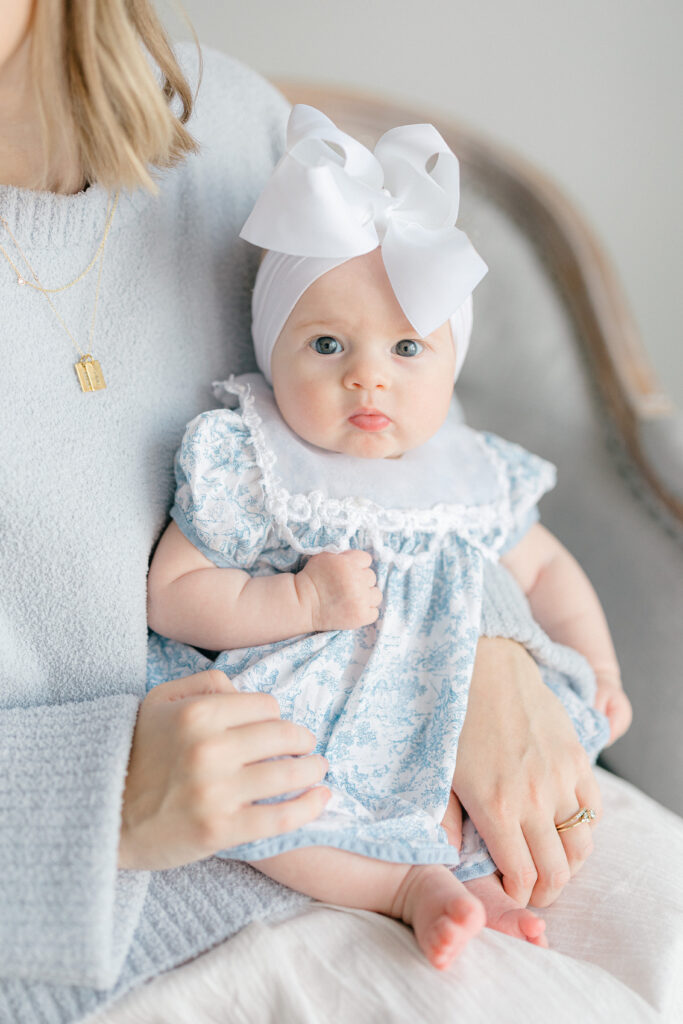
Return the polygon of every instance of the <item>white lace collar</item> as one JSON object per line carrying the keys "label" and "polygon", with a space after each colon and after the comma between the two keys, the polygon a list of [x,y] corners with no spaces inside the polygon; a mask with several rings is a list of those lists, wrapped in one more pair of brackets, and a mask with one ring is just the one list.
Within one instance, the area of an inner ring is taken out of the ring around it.
{"label": "white lace collar", "polygon": [[381,548],[382,533],[426,531],[439,536],[456,529],[471,534],[474,542],[509,512],[507,476],[498,460],[481,436],[461,422],[459,408],[455,404],[441,430],[421,447],[405,454],[400,460],[364,460],[319,449],[301,440],[284,422],[275,403],[272,390],[260,374],[247,374],[214,384],[214,394],[225,406],[234,407],[238,400],[243,421],[251,433],[270,511],[279,529],[296,548],[300,546],[291,528],[304,523],[316,530],[323,522],[350,536],[361,524]]}

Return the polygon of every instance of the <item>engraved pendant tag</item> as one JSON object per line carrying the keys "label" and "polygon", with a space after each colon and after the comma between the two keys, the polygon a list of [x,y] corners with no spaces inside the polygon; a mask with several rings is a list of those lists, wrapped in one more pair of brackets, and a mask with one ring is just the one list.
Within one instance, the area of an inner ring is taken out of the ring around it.
{"label": "engraved pendant tag", "polygon": [[90,354],[86,354],[74,365],[82,391],[89,392],[105,389],[106,385],[104,380],[99,361],[93,359]]}

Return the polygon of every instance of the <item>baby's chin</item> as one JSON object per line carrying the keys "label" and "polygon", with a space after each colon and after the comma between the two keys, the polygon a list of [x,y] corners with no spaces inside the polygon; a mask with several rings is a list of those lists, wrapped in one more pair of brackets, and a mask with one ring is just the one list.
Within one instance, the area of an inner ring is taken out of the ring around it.
{"label": "baby's chin", "polygon": [[309,428],[297,430],[290,424],[295,433],[305,442],[320,450],[367,460],[401,459],[406,453],[423,445],[430,438],[426,436],[406,436],[405,432],[397,429],[395,425],[381,431],[365,431],[357,427],[318,433]]}
{"label": "baby's chin", "polygon": [[367,460],[400,459],[409,448],[396,443],[395,439],[383,438],[376,433],[343,439],[337,442],[318,446],[331,451],[351,457]]}

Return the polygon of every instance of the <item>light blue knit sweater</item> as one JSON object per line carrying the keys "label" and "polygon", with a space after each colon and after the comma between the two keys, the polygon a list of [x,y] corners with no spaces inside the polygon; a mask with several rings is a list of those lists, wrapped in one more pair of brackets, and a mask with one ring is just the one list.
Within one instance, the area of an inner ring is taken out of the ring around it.
{"label": "light blue knit sweater", "polygon": [[[238,64],[210,51],[191,129],[202,145],[201,155],[160,176],[160,195],[122,194],[108,242],[93,353],[101,362],[108,390],[83,395],[72,368],[77,355],[42,295],[18,283],[3,259],[0,273],[0,837],[0,1023],[75,1022],[141,982],[205,950],[255,918],[293,912],[307,900],[241,865],[213,860],[162,873],[116,873],[116,858],[122,786],[138,704],[145,691],[145,583],[149,554],[167,518],[173,492],[172,459],[187,420],[214,404],[209,382],[253,368],[248,327],[255,252],[236,236],[282,146],[287,106],[269,85]],[[108,197],[98,186],[74,196],[33,193],[0,186],[0,209],[46,288],[67,281],[88,264],[102,234]],[[545,639],[534,627],[522,596],[509,579],[493,581],[494,598],[488,601],[484,627],[489,633],[520,636],[543,657]],[[86,339],[97,275],[93,273],[53,301],[77,339]],[[181,51],[190,78],[196,77],[192,50]]]}

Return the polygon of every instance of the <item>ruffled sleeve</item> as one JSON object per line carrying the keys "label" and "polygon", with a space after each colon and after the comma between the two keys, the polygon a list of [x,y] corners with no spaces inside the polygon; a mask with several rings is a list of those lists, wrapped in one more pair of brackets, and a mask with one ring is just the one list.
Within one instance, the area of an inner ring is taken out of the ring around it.
{"label": "ruffled sleeve", "polygon": [[188,540],[207,558],[220,567],[250,569],[267,543],[270,527],[264,504],[261,470],[257,464],[250,433],[238,412],[221,409],[203,413],[189,423],[175,460],[176,494],[171,516]]}
{"label": "ruffled sleeve", "polygon": [[486,540],[487,544],[500,556],[514,547],[539,519],[538,502],[543,495],[554,487],[556,482],[556,469],[554,465],[520,446],[489,433],[484,433],[483,437],[486,448],[496,467],[501,495],[501,514]]}

